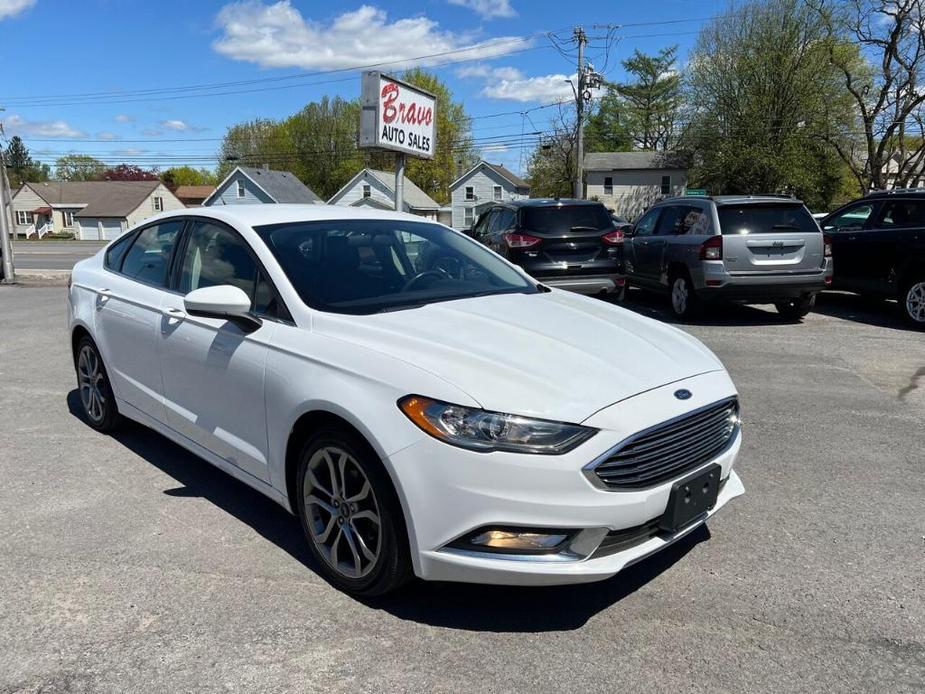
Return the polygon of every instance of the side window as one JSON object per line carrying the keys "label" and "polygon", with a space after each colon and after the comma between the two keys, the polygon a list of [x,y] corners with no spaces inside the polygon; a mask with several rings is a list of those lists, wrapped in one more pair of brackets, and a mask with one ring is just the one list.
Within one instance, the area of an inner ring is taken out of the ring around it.
{"label": "side window", "polygon": [[659,209],[652,210],[643,216],[635,226],[634,232],[634,236],[648,237],[652,235],[661,212],[662,212],[662,208],[657,208]]}
{"label": "side window", "polygon": [[685,207],[681,209],[681,214],[678,219],[677,234],[700,235],[708,233],[709,227],[709,216],[705,211],[697,207]]}
{"label": "side window", "polygon": [[836,216],[825,222],[824,231],[854,231],[862,229],[873,212],[874,206],[870,203],[865,203],[853,206]]}
{"label": "side window", "polygon": [[239,287],[250,297],[254,296],[257,267],[256,262],[244,241],[225,227],[209,222],[200,221],[195,223],[190,233],[182,263],[179,287],[179,291],[184,294],[199,288],[221,285],[230,285]]}
{"label": "side window", "polygon": [[492,231],[501,230],[505,230],[511,227],[514,222],[514,212],[508,208],[500,208],[497,213],[492,223],[493,224]]}
{"label": "side window", "polygon": [[660,236],[669,235],[673,235],[677,233],[679,219],[686,210],[686,208],[677,206],[669,206],[663,208],[662,214],[656,227],[654,234]]}
{"label": "side window", "polygon": [[274,287],[262,271],[258,271],[253,303],[254,311],[257,315],[275,319],[291,321],[292,319],[279,297]]}
{"label": "side window", "polygon": [[179,233],[184,223],[181,219],[147,227],[138,234],[125,255],[121,267],[122,274],[140,281],[158,286],[166,286],[171,255]]}
{"label": "side window", "polygon": [[913,227],[925,225],[925,205],[919,201],[909,200],[896,200],[885,203],[878,217],[876,226],[881,228],[902,227]]}
{"label": "side window", "polygon": [[106,268],[118,272],[121,267],[122,261],[127,251],[133,240],[134,235],[129,235],[112,244],[105,252],[104,265]]}

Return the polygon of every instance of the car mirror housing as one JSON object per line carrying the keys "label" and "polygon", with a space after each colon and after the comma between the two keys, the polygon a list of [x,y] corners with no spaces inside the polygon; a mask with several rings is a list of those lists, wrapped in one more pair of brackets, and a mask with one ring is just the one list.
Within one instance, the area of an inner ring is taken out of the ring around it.
{"label": "car mirror housing", "polygon": [[251,303],[250,298],[241,288],[231,285],[219,285],[193,290],[184,296],[184,306],[187,312],[191,315],[203,317],[226,319],[254,327],[258,327],[263,323],[251,313]]}

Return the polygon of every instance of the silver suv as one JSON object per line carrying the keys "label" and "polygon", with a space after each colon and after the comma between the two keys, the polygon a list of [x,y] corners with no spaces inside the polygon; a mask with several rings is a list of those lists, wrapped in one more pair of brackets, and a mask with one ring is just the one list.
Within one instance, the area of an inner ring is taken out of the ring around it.
{"label": "silver suv", "polygon": [[627,285],[670,294],[672,311],[679,318],[688,319],[700,309],[704,301],[723,300],[744,303],[773,303],[786,319],[797,320],[813,310],[816,294],[831,283],[833,272],[830,242],[801,201],[771,196],[691,196],[664,200],[651,207],[637,222],[624,244]]}

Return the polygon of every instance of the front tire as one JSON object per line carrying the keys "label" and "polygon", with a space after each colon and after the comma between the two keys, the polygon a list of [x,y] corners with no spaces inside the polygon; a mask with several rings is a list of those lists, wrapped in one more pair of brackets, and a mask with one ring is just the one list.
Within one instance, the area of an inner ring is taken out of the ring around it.
{"label": "front tire", "polygon": [[323,577],[336,587],[346,592],[362,596],[382,595],[398,588],[411,576],[411,564],[400,504],[388,476],[376,454],[358,435],[346,430],[334,430],[313,436],[304,445],[299,458],[298,479],[298,511],[309,547]]}
{"label": "front tire", "polygon": [[678,275],[673,278],[671,283],[670,300],[672,312],[675,317],[682,320],[689,320],[699,314],[702,308],[701,300],[697,295],[695,290],[688,276],[684,275]]}
{"label": "front tire", "polygon": [[811,295],[789,300],[776,302],[775,307],[782,317],[791,321],[796,321],[801,319],[811,312],[814,307],[816,299],[816,294]]}
{"label": "front tire", "polygon": [[95,344],[89,336],[84,335],[79,341],[74,355],[80,398],[85,418],[88,424],[98,431],[105,433],[113,431],[119,423],[119,415],[115,399],[103,361]]}
{"label": "front tire", "polygon": [[910,282],[906,286],[900,297],[900,307],[902,310],[904,319],[911,325],[920,329],[925,329],[925,274],[915,278]]}

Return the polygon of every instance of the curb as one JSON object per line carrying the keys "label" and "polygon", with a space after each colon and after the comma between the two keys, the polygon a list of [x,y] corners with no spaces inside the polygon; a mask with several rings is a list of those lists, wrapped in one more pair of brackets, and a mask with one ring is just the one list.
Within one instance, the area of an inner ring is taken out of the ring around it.
{"label": "curb", "polygon": [[3,283],[3,286],[49,287],[66,287],[70,274],[70,270],[20,270],[15,273],[15,283],[11,284]]}

